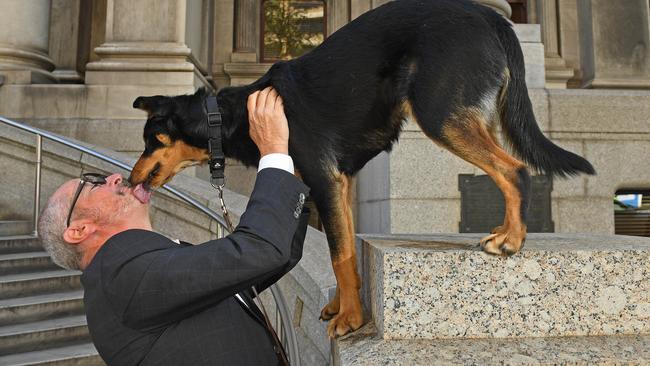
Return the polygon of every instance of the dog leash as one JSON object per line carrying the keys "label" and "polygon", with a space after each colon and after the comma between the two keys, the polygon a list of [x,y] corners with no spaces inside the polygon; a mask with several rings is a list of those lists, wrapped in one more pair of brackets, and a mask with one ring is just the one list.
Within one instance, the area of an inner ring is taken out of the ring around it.
{"label": "dog leash", "polygon": [[208,144],[209,158],[208,162],[211,176],[211,185],[218,190],[220,203],[224,218],[230,232],[234,231],[234,227],[228,211],[225,204],[223,197],[225,182],[225,177],[224,173],[225,167],[225,157],[222,146],[222,135],[221,131],[222,125],[222,118],[219,109],[217,99],[215,95],[211,95],[206,98],[207,121],[208,127]]}
{"label": "dog leash", "polygon": [[[224,173],[225,167],[225,156],[223,152],[221,128],[222,128],[222,119],[217,100],[216,95],[209,95],[206,99],[206,104],[208,131],[208,144],[209,158],[208,162],[211,176],[211,185],[218,190],[220,203],[224,218],[228,226],[230,232],[234,232],[234,227],[224,201],[223,196],[225,181],[225,177]],[[271,324],[264,306],[255,287],[251,286],[252,290],[255,296],[254,301],[261,310],[264,320],[274,342],[274,350],[278,355],[283,365],[290,365],[287,356],[278,336]]]}

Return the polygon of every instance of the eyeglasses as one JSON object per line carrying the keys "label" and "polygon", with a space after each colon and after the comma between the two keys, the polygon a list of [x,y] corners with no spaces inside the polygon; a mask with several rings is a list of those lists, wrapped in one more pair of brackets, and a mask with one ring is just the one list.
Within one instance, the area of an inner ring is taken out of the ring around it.
{"label": "eyeglasses", "polygon": [[101,185],[106,184],[107,180],[107,176],[102,174],[96,173],[84,173],[80,179],[80,182],[75,193],[67,218],[67,224],[66,228],[70,226],[70,222],[72,213],[74,209],[76,203],[85,184],[88,183],[93,184],[93,186]]}

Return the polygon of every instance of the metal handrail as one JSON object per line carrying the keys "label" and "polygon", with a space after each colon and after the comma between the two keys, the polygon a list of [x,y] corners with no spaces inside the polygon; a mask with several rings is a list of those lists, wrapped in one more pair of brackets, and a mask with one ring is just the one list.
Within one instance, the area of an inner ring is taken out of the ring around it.
{"label": "metal handrail", "polygon": [[[38,235],[37,225],[40,208],[40,189],[42,158],[42,138],[46,138],[94,157],[130,172],[133,166],[97,151],[76,143],[56,134],[17,122],[0,116],[0,122],[36,135],[36,176],[34,208],[34,230],[32,235],[35,239]],[[281,320],[275,327],[278,332],[292,365],[300,365],[298,346],[295,331],[292,325],[285,299],[277,285],[273,284],[269,288],[276,304],[276,308]],[[204,213],[217,222],[217,237],[221,238],[228,231],[228,227],[223,217],[186,194],[167,185],[161,187],[183,201]]]}

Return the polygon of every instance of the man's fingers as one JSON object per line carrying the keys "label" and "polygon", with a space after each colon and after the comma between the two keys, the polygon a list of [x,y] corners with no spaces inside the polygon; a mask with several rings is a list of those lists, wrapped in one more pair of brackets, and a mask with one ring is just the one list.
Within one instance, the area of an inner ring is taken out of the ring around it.
{"label": "man's fingers", "polygon": [[256,112],[258,114],[263,112],[266,106],[266,102],[268,91],[269,93],[269,88],[265,88],[259,92],[258,97],[257,95]]}
{"label": "man's fingers", "polygon": [[254,112],[256,105],[257,98],[259,93],[259,91],[253,92],[255,93],[250,94],[247,100],[247,107],[249,115],[250,115]]}
{"label": "man's fingers", "polygon": [[267,111],[267,113],[270,113],[274,111],[275,107],[275,101],[278,94],[277,93],[273,88],[270,87],[266,89],[269,89],[268,93],[266,97],[265,108]]}

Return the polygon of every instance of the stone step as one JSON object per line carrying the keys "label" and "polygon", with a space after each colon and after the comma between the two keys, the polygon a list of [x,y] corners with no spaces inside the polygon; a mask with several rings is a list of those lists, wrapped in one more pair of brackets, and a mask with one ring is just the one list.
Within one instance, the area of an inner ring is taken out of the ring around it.
{"label": "stone step", "polygon": [[423,339],[387,340],[377,334],[374,325],[370,323],[353,333],[333,341],[333,365],[340,366],[381,365],[385,366],[418,365],[426,366],[437,365],[613,365],[650,365],[650,335],[626,335],[524,338],[460,339],[443,339],[427,340]]}
{"label": "stone step", "polygon": [[650,333],[650,238],[604,235],[572,234],[529,234],[524,250],[509,258],[487,255],[477,245],[481,235],[461,234],[428,236],[397,235],[383,236],[362,236],[360,240],[363,261],[364,288],[362,294],[366,307],[370,309],[379,334],[384,339],[497,338],[505,337],[546,337]]}
{"label": "stone step", "polygon": [[30,236],[15,236],[11,237],[0,237],[0,254],[5,254],[26,252],[37,251],[43,251],[43,248],[39,240]]}
{"label": "stone step", "polygon": [[14,354],[16,353],[40,350],[59,345],[63,345],[78,342],[86,342],[90,340],[85,315],[72,315],[74,316],[59,317],[41,321],[18,324],[7,325],[0,327],[0,355]]}
{"label": "stone step", "polygon": [[28,235],[33,233],[34,228],[31,221],[21,220],[0,220],[0,237],[5,236],[9,236]]}
{"label": "stone step", "polygon": [[105,365],[92,343],[77,344],[22,353],[0,356],[0,365],[27,366],[96,366]]}
{"label": "stone step", "polygon": [[60,268],[54,264],[47,252],[40,251],[38,252],[28,252],[4,254],[0,254],[0,275],[20,273],[32,271],[47,270],[51,270]]}
{"label": "stone step", "polygon": [[71,315],[76,315],[83,314],[83,290],[72,291],[53,293],[27,297],[15,298],[0,300],[0,326],[4,325],[20,323],[42,319]]}
{"label": "stone step", "polygon": [[0,276],[0,299],[7,299],[15,297],[24,297],[51,292],[74,290],[81,288],[79,276],[81,272],[61,269],[57,270],[13,274]]}

